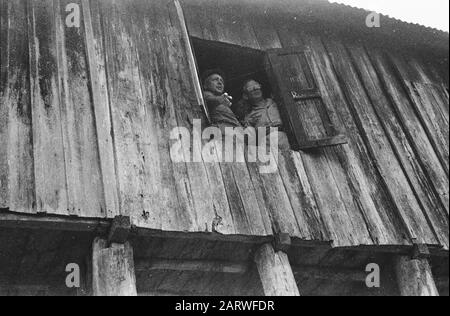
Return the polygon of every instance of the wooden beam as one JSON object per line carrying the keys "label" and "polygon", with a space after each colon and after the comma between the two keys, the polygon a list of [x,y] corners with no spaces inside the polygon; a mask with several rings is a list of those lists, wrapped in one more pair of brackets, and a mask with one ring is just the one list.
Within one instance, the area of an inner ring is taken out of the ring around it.
{"label": "wooden beam", "polygon": [[[144,261],[137,263],[135,268],[136,272],[143,272],[163,270],[168,271],[182,271],[205,272],[209,272],[231,274],[244,274],[248,272],[250,268],[248,263],[244,262],[230,262],[218,261],[196,260],[176,260],[156,259],[145,262]],[[301,266],[297,265],[292,267],[294,275],[301,278],[321,280],[326,280],[340,282],[365,282],[367,275],[363,270],[351,269],[335,269],[311,266]]]}
{"label": "wooden beam", "polygon": [[131,231],[131,221],[130,217],[126,216],[116,216],[113,221],[109,234],[108,239],[108,243],[110,244],[114,243],[123,244],[127,241]]}
{"label": "wooden beam", "polygon": [[221,262],[217,261],[186,260],[152,260],[149,262],[143,262],[136,265],[136,271],[140,272],[145,271],[163,270],[170,271],[185,271],[206,272],[210,272],[230,274],[245,274],[249,269],[248,265],[244,263]]}
{"label": "wooden beam", "polygon": [[325,280],[336,282],[340,282],[344,283],[351,282],[365,282],[368,274],[363,271],[365,270],[347,269],[342,269],[338,268],[334,269],[321,267],[303,266],[292,266],[293,271],[295,276],[306,279]]}
{"label": "wooden beam", "polygon": [[274,240],[274,249],[277,251],[282,251],[286,253],[288,252],[292,245],[292,243],[290,235],[287,233],[278,233],[280,234],[276,234]]}
{"label": "wooden beam", "polygon": [[133,250],[131,246],[128,242],[124,244],[113,244],[107,248],[108,243],[105,239],[96,238],[93,243],[92,270],[93,292],[94,296],[137,296],[136,281],[134,267]]}
{"label": "wooden beam", "polygon": [[95,232],[99,234],[103,234],[106,233],[111,225],[109,220],[101,219],[90,219],[66,216],[38,215],[21,214],[9,212],[0,212],[0,228],[28,229],[37,230],[43,229],[48,230],[83,232]]}
{"label": "wooden beam", "polygon": [[300,295],[292,269],[289,262],[288,256],[283,252],[276,252],[271,244],[265,244],[255,253],[255,261],[260,278],[263,286],[264,292],[266,296],[300,296]]}
{"label": "wooden beam", "polygon": [[409,256],[397,256],[395,259],[395,268],[397,280],[400,292],[402,296],[439,296],[436,284],[433,277],[430,265],[427,259],[413,259]]}

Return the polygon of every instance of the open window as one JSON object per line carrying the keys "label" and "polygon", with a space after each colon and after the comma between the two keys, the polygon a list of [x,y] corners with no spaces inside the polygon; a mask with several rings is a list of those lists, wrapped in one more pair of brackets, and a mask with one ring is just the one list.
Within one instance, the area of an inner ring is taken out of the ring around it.
{"label": "open window", "polygon": [[266,69],[271,75],[272,86],[275,88],[279,101],[283,105],[281,108],[284,119],[284,124],[288,125],[294,139],[293,143],[296,150],[305,150],[323,147],[334,146],[347,143],[347,137],[338,133],[334,127],[329,116],[312,71],[308,59],[307,52],[300,48],[289,48],[287,49],[272,49],[267,52]]}
{"label": "open window", "polygon": [[209,118],[208,110],[203,100],[201,83],[198,76],[206,70],[220,68],[226,73],[226,78],[227,91],[234,99],[233,111],[241,122],[251,109],[238,102],[242,97],[242,84],[248,79],[254,79],[261,83],[266,97],[276,97],[283,122],[284,128],[287,132],[292,148],[296,150],[305,150],[344,144],[348,142],[347,137],[336,130],[331,121],[309,63],[309,57],[303,48],[272,49],[267,52],[219,42],[208,41],[195,38],[189,36],[181,6],[178,0],[174,0],[175,4],[182,26],[189,57],[189,62],[199,103],[204,106],[206,114]]}
{"label": "open window", "polygon": [[196,38],[191,38],[192,43],[196,58],[199,72],[201,74],[209,69],[222,69],[225,75],[226,85],[226,92],[233,97],[233,105],[232,110],[241,122],[251,109],[246,107],[246,103],[238,103],[242,98],[242,84],[248,79],[253,79],[262,84],[265,98],[272,97],[272,90],[264,67],[266,53],[263,51],[220,42],[209,41]]}

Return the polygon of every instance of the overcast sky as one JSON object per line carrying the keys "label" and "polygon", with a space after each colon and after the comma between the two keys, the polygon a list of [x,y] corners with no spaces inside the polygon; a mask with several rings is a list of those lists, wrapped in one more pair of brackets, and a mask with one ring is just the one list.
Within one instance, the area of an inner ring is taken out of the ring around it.
{"label": "overcast sky", "polygon": [[366,9],[384,14],[409,22],[417,23],[428,26],[440,29],[449,32],[449,0],[335,0],[330,2],[335,2],[342,3],[357,7]]}

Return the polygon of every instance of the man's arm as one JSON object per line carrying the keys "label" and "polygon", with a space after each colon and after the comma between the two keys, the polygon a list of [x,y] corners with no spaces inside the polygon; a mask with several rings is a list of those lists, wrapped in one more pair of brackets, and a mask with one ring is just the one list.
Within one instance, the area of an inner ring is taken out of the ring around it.
{"label": "man's arm", "polygon": [[208,91],[207,90],[204,94],[205,100],[210,110],[222,104],[227,105],[225,106],[231,107],[232,103],[231,102],[225,95],[217,96],[212,93]]}

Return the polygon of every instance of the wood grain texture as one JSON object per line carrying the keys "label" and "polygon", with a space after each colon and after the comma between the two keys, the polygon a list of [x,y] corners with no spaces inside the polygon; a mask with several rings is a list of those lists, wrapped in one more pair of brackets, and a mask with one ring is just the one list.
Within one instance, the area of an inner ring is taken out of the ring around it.
{"label": "wood grain texture", "polygon": [[[107,216],[100,163],[99,151],[94,109],[97,105],[92,103],[91,82],[89,72],[89,62],[86,57],[85,28],[83,24],[78,28],[65,25],[66,7],[69,3],[73,3],[81,7],[81,1],[75,2],[61,1],[55,3],[56,47],[58,58],[59,105],[61,116],[61,126],[63,139],[69,214],[85,217],[100,214],[101,218]],[[80,16],[83,21],[85,16]]]}
{"label": "wood grain texture", "polygon": [[61,121],[60,98],[58,88],[58,75],[57,60],[55,14],[52,0],[28,2],[28,24],[29,30],[28,34],[30,58],[30,76],[32,109],[34,162],[35,172],[37,212],[63,214],[67,214],[68,206],[68,199],[65,161]]}
{"label": "wood grain texture", "polygon": [[119,214],[117,179],[116,173],[115,156],[113,145],[113,137],[111,133],[112,127],[110,106],[107,85],[105,62],[105,55],[102,38],[101,22],[99,16],[98,2],[85,0],[81,1],[84,25],[86,51],[92,95],[92,104],[94,111],[98,150],[103,190],[105,211],[108,217],[113,217]]}
{"label": "wood grain texture", "polygon": [[[174,163],[169,152],[175,140],[169,138],[174,127],[182,127],[193,132],[195,118],[206,128],[206,117],[201,106],[192,57],[177,8],[170,0],[75,0],[82,10],[80,29],[65,26],[65,7],[69,0],[12,1],[0,0],[0,63],[0,207],[23,213],[43,213],[92,218],[112,218],[116,215],[130,216],[134,226],[153,231],[208,233],[211,239],[233,235],[267,238],[275,233],[287,233],[303,242],[334,242],[335,246],[410,245],[415,241],[448,248],[449,203],[448,184],[448,74],[438,67],[443,63],[415,56],[415,52],[387,54],[336,38],[332,42],[327,35],[310,29],[300,21],[281,21],[279,13],[271,10],[249,15],[244,4],[230,6],[223,1],[215,0],[203,6],[182,1],[190,36],[260,50],[303,47],[321,98],[295,101],[297,119],[305,121],[305,133],[312,137],[326,137],[335,132],[347,134],[348,144],[310,151],[287,151],[273,157],[279,163],[273,174],[261,174],[258,163],[227,163],[206,161]],[[304,59],[287,59],[283,66],[297,69],[303,86],[311,85],[311,75],[304,71]],[[183,147],[186,161],[206,145],[218,149],[219,143],[191,140],[192,146]],[[191,276],[180,274],[187,285]]]}
{"label": "wood grain texture", "polygon": [[[383,86],[369,58],[363,49],[352,48],[351,52],[357,68],[359,68],[360,75],[363,82],[372,101],[375,111],[380,118],[381,122],[401,164],[413,188],[418,196],[420,201],[427,216],[433,221],[430,225],[440,227],[435,233],[444,232],[448,226],[448,180],[438,161],[434,155],[427,154],[423,151],[418,151],[417,143],[420,143],[418,139],[413,138],[399,119],[395,112],[390,105],[391,101],[382,88]],[[444,244],[448,244],[448,235],[443,234],[437,238]]]}
{"label": "wood grain texture", "polygon": [[282,252],[275,252],[271,245],[266,244],[257,251],[255,255],[255,261],[264,291],[265,296],[300,296],[299,290],[288,258],[286,254]]}
{"label": "wood grain texture", "polygon": [[350,63],[345,51],[341,45],[337,45],[329,44],[328,46],[337,72],[341,78],[341,82],[345,90],[355,118],[362,128],[361,131],[366,133],[367,140],[373,151],[377,148],[375,160],[378,162],[378,168],[382,175],[385,182],[388,187],[400,213],[401,217],[409,231],[409,238],[427,240],[430,242],[436,242],[433,231],[422,212],[421,200],[417,200],[414,192],[410,185],[409,180],[396,156],[396,147],[392,146],[367,96],[364,88],[360,82],[355,71]]}
{"label": "wood grain texture", "polygon": [[430,296],[440,296],[432,273],[430,265],[427,259],[414,259],[404,256],[400,256],[395,259],[395,271],[400,292],[402,296],[411,296],[415,297]]}
{"label": "wood grain texture", "polygon": [[0,114],[0,207],[15,209],[19,212],[28,213],[35,213],[35,183],[33,151],[32,121],[31,112],[29,71],[28,30],[27,5],[25,1],[4,1],[2,5],[1,23],[2,43],[1,69]]}
{"label": "wood grain texture", "polygon": [[136,281],[133,253],[133,249],[129,243],[123,245],[113,244],[107,248],[107,241],[98,238],[93,242],[92,265],[93,296],[137,296]]}

